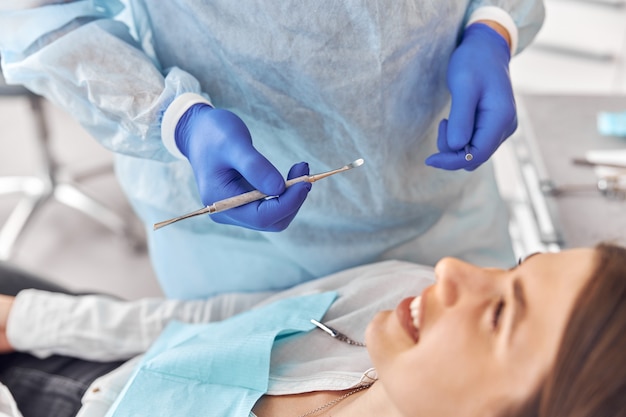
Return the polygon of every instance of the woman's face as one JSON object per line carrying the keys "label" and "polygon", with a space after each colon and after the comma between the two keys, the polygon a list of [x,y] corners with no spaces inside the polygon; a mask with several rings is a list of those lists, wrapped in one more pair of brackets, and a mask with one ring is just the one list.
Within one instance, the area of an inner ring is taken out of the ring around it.
{"label": "woman's face", "polygon": [[366,336],[367,346],[386,394],[401,414],[408,416],[489,416],[528,397],[554,362],[561,338],[576,297],[594,271],[594,249],[575,249],[556,253],[537,254],[528,258],[517,267],[510,270],[480,268],[452,258],[444,258],[435,267],[437,283],[424,291],[419,303],[408,297],[394,310],[379,313],[369,325]]}

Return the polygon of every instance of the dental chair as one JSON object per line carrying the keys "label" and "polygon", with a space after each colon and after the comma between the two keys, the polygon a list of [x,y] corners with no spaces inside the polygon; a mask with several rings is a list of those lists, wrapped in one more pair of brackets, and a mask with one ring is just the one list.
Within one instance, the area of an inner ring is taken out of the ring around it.
{"label": "dental chair", "polygon": [[[120,236],[135,249],[143,248],[142,239],[138,237],[130,220],[119,215],[110,208],[81,190],[76,179],[62,169],[51,151],[44,104],[45,99],[20,86],[7,85],[0,71],[0,99],[8,97],[19,97],[29,101],[36,134],[32,138],[35,143],[36,158],[38,159],[38,174],[30,176],[0,176],[0,196],[10,194],[21,194],[21,197],[0,229],[0,260],[9,260],[20,238],[35,215],[47,202],[53,199],[88,216],[114,233]],[[3,129],[0,125],[0,136]]]}

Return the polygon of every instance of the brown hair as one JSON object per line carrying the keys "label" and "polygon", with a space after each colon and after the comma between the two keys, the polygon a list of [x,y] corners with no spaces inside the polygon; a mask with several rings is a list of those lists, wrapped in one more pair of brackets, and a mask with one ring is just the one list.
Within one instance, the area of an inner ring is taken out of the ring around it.
{"label": "brown hair", "polygon": [[573,311],[565,330],[554,366],[548,373],[532,396],[520,406],[504,414],[509,417],[626,417],[626,248],[604,243],[596,246],[596,265],[594,273],[577,298]]}

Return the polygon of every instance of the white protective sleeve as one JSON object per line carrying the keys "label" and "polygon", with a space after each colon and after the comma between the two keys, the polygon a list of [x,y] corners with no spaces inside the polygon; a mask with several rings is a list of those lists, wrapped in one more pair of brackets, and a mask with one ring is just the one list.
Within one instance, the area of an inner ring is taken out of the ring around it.
{"label": "white protective sleeve", "polygon": [[119,300],[103,295],[75,296],[30,289],[22,291],[17,295],[8,319],[6,332],[9,342],[16,350],[30,353],[41,358],[57,354],[98,361],[106,361],[126,359],[146,351],[169,321],[176,320],[191,323],[203,323],[222,320],[250,308],[273,293],[248,293],[226,294],[205,300],[190,300],[186,301],[149,298],[132,301]]}

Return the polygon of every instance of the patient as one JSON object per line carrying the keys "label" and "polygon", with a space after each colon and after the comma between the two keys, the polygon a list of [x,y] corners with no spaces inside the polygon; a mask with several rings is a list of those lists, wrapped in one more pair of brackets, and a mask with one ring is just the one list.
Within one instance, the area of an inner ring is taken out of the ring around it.
{"label": "patient", "polygon": [[[107,374],[121,363],[112,362],[144,352],[171,319],[195,323],[223,320],[227,325],[242,315],[224,320],[246,309],[244,324],[291,297],[334,290],[339,295],[319,320],[348,336],[335,338],[318,329],[276,340],[271,353],[267,392],[240,414],[223,415],[292,417],[305,416],[521,416],[625,416],[626,408],[626,249],[605,244],[593,248],[532,255],[510,270],[479,268],[452,258],[442,259],[434,269],[392,261],[356,268],[276,294],[228,294],[205,301],[143,300],[128,303],[103,296],[75,296],[28,290],[1,300],[0,327],[5,331],[3,349],[30,352],[5,354],[0,379],[13,393],[24,416],[76,415],[80,402],[74,397],[75,410],[54,414],[44,392],[26,391],[11,374],[15,357],[22,367],[45,368],[47,361],[62,358],[69,367],[76,361],[85,371],[80,383],[89,384],[80,415],[103,413],[112,405],[96,395],[106,390],[106,398],[127,379],[138,358]],[[190,415],[187,402],[217,408],[217,398],[179,398],[169,411],[167,402],[160,404],[161,398],[173,398],[156,393],[153,399],[142,398],[147,410],[133,415],[155,415],[152,402],[159,405],[162,415]],[[231,330],[233,338],[246,331],[239,321]],[[169,370],[186,379],[195,369]],[[234,370],[241,356],[230,358]],[[40,398],[48,410],[36,407]],[[164,366],[158,360],[149,366]],[[222,338],[224,346],[231,338]]]}

